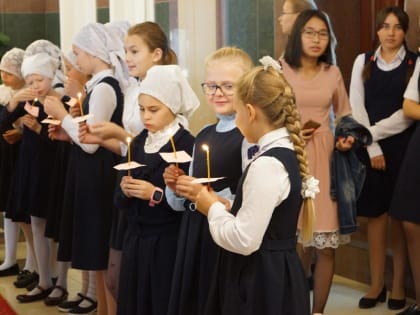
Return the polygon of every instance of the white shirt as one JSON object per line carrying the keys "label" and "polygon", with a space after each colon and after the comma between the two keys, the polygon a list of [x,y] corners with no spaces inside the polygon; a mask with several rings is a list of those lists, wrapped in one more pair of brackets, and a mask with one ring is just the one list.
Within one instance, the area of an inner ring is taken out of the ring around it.
{"label": "white shirt", "polygon": [[[177,196],[170,188],[166,186],[165,191],[166,200],[173,210],[178,211],[184,211],[185,209],[184,202],[185,204],[185,198]],[[227,132],[236,128],[235,119],[235,115],[226,116],[218,115],[219,120],[216,126],[216,132]],[[241,151],[242,161],[242,169],[243,171],[250,161],[247,154],[248,148],[253,144],[250,144],[244,139],[242,143]],[[220,196],[233,202],[235,192],[231,192],[230,187],[226,187],[226,188],[216,193]],[[191,161],[189,168],[189,175],[192,176],[193,165],[193,161]],[[193,157],[194,155],[195,147],[194,145],[193,152]]]}
{"label": "white shirt", "polygon": [[404,98],[414,101],[418,103],[419,103],[419,95],[418,84],[420,68],[420,57],[418,57],[417,60],[416,64],[412,77],[411,77],[405,92],[404,94]]}
{"label": "white shirt", "polygon": [[[92,124],[103,121],[110,121],[110,120],[117,105],[117,100],[115,91],[108,83],[98,83],[104,78],[109,76],[113,77],[113,72],[110,68],[97,73],[86,83],[87,93],[92,92],[89,101],[89,114],[94,115],[88,119],[87,124]],[[99,147],[99,144],[84,144],[79,142],[79,125],[73,121],[73,117],[70,115],[66,115],[62,122],[62,126],[67,133],[71,138],[73,142],[80,146],[83,151],[92,154],[96,152]]]}
{"label": "white shirt", "polygon": [[[368,116],[365,105],[365,97],[364,84],[362,76],[363,69],[365,65],[365,54],[360,54],[355,60],[352,71],[349,96],[352,109],[352,115],[356,120],[367,128],[368,128],[373,138],[373,143],[366,148],[371,159],[376,156],[384,155],[377,141],[401,133],[411,125],[413,121],[404,115],[402,108],[394,112],[392,115],[377,122],[373,125],[370,125],[369,117]],[[391,62],[388,63],[380,56],[381,48],[380,46],[375,52],[374,57],[377,62],[377,66],[383,71],[390,71],[400,66],[406,55],[406,49],[402,45],[395,57]]]}
{"label": "white shirt", "polygon": [[[220,246],[229,251],[244,255],[249,255],[259,249],[264,235],[270,222],[274,209],[286,199],[290,191],[290,182],[288,174],[282,163],[274,157],[262,156],[251,162],[248,172],[243,184],[243,196],[242,205],[236,216],[227,211],[222,203],[216,201],[210,208],[208,214],[208,218],[210,230],[213,240]],[[274,147],[285,147],[293,150],[293,145],[290,140],[288,132],[284,127],[265,134],[258,142],[260,149],[257,156]]]}

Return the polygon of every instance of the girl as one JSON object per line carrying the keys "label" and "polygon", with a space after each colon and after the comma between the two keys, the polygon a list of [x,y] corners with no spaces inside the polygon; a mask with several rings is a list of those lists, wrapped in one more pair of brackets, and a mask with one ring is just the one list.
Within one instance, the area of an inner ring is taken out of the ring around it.
{"label": "girl", "polygon": [[291,87],[285,81],[278,63],[270,58],[264,67],[256,67],[241,78],[237,84],[234,108],[236,112],[236,124],[248,142],[258,143],[260,150],[254,160],[250,163],[239,181],[234,202],[231,209],[218,201],[219,197],[213,192],[209,192],[207,188],[202,188],[196,198],[197,207],[208,219],[211,234],[215,242],[222,247],[216,263],[210,295],[205,314],[299,314],[306,315],[310,314],[309,293],[304,273],[296,251],[296,229],[299,212],[302,202],[302,179],[305,184],[303,188],[305,214],[309,215],[309,225],[304,227],[304,231],[312,225],[312,200],[309,195],[315,194],[315,190],[309,190],[306,185],[315,180],[312,176],[308,182],[308,165],[300,126],[299,117]]}
{"label": "girl", "polygon": [[233,47],[223,47],[206,58],[206,79],[202,86],[208,102],[219,120],[216,124],[205,127],[200,131],[195,140],[194,145],[193,163],[189,171],[190,176],[185,176],[173,165],[169,166],[164,173],[165,184],[167,185],[166,198],[171,207],[179,211],[187,210],[183,215],[179,238],[170,302],[168,309],[168,314],[196,315],[203,314],[213,273],[218,248],[211,238],[205,216],[198,212],[193,211],[195,198],[194,187],[190,182],[196,177],[206,177],[205,154],[201,148],[202,144],[208,144],[211,150],[212,177],[224,176],[228,177],[211,185],[219,196],[232,200],[236,189],[237,183],[248,160],[247,151],[248,145],[234,123],[235,116],[233,108],[234,90],[234,84],[240,76],[251,69],[252,65],[251,58],[243,50]]}
{"label": "girl", "polygon": [[296,19],[300,12],[309,9],[317,9],[316,3],[312,0],[284,0],[282,8],[282,12],[278,18],[278,22],[280,23],[281,28],[284,35],[290,36],[291,31]]}
{"label": "girl", "polygon": [[[0,267],[0,277],[19,274],[19,268],[16,259],[16,254],[19,231],[18,223],[12,221],[7,214],[8,212],[9,197],[11,193],[12,179],[14,177],[15,163],[17,156],[19,144],[17,144],[21,138],[21,130],[10,125],[5,127],[0,138],[0,211],[4,211],[4,223],[5,255],[4,260]],[[21,65],[23,60],[24,50],[17,48],[13,48],[5,53],[2,58],[0,64],[1,79],[3,83],[1,87],[0,102],[2,106],[6,106],[10,101],[11,97],[18,91],[24,87],[25,83],[21,73]],[[7,109],[0,107],[2,111]]]}
{"label": "girl", "polygon": [[47,127],[39,123],[47,117],[42,106],[47,96],[60,96],[52,87],[52,82],[58,65],[56,60],[43,52],[29,57],[25,57],[23,61],[21,71],[28,87],[15,94],[7,107],[10,121],[15,121],[18,117],[22,117],[22,122],[24,126],[22,142],[18,163],[18,169],[16,177],[15,214],[23,222],[27,222],[26,215],[30,214],[30,224],[32,231],[35,254],[39,271],[39,278],[38,285],[32,290],[26,294],[17,295],[17,299],[22,303],[26,303],[44,299],[51,293],[52,287],[50,260],[50,249],[48,240],[44,234],[49,211],[48,205],[49,189],[53,179],[50,169],[53,164],[56,150],[56,145],[47,138]]}
{"label": "girl", "polygon": [[[330,162],[334,146],[334,138],[330,128],[330,109],[332,105],[337,119],[350,114],[351,110],[341,73],[335,65],[335,54],[334,50],[336,41],[326,14],[317,10],[306,10],[299,15],[294,25],[286,48],[285,57],[281,62],[284,68],[284,75],[293,88],[296,98],[296,104],[302,116],[302,123],[306,123],[310,118],[320,125],[318,129],[304,126],[302,132],[307,143],[305,149],[307,150],[310,168],[314,175],[320,182],[320,195],[315,199],[316,213],[316,220],[313,238],[310,242],[302,245],[315,248],[314,287],[313,313],[322,313],[327,301],[334,271],[334,249],[347,240],[339,234],[337,206],[330,196]],[[308,249],[299,253],[308,276],[312,260],[312,250]],[[348,149],[353,142],[354,138],[348,137],[338,141],[337,148],[341,150]]]}
{"label": "girl", "polygon": [[[126,212],[128,225],[122,249],[123,253],[121,265],[120,285],[117,314],[137,314],[166,315],[168,310],[168,303],[179,228],[182,213],[173,211],[163,197],[163,181],[162,174],[168,164],[160,157],[159,152],[172,152],[171,140],[177,151],[183,150],[191,154],[193,142],[193,137],[178,123],[189,117],[199,105],[199,101],[186,80],[183,76],[179,67],[174,65],[166,66],[155,66],[149,69],[140,87],[139,102],[141,117],[145,130],[135,137],[132,144],[133,160],[146,166],[131,170],[132,176],[123,176],[120,184],[120,188],[116,190],[115,201],[118,208]],[[179,164],[186,171],[188,164]]]}
{"label": "girl", "polygon": [[[396,315],[420,315],[420,250],[419,242],[420,234],[420,214],[418,210],[419,204],[419,188],[418,183],[420,174],[418,165],[419,153],[418,144],[420,135],[420,131],[418,121],[413,135],[408,145],[404,160],[402,164],[398,180],[394,190],[394,194],[390,209],[390,214],[394,219],[401,220],[407,243],[409,259],[416,293],[416,304],[412,305]],[[420,69],[420,59],[418,57],[414,73],[410,80],[404,95],[403,109],[406,116],[417,121],[420,120],[420,81],[419,77]]]}
{"label": "girl", "polygon": [[[96,143],[116,153],[124,156],[127,152],[126,141],[127,137],[131,137],[140,133],[144,127],[140,119],[140,114],[138,104],[138,92],[141,81],[144,80],[147,70],[154,65],[163,65],[176,64],[177,60],[175,53],[169,46],[167,38],[163,30],[157,23],[151,22],[143,22],[135,25],[128,29],[128,33],[124,40],[125,52],[125,61],[132,77],[139,79],[126,90],[124,97],[124,106],[122,120],[124,128],[111,122],[101,122],[88,126],[82,126],[79,135],[81,142],[86,143]],[[108,268],[106,276],[107,286],[115,302],[118,296],[119,276],[121,257],[122,242],[126,227],[126,222],[125,213],[116,209],[113,215],[111,235],[111,242]],[[109,305],[110,308],[116,309],[116,305]],[[117,310],[110,312],[112,315]]]}
{"label": "girl", "polygon": [[[106,302],[104,282],[104,270],[106,270],[108,259],[109,238],[112,210],[112,194],[115,182],[115,172],[112,167],[117,161],[116,156],[107,150],[96,145],[84,144],[80,143],[78,133],[78,126],[57,100],[51,98],[47,100],[46,109],[48,114],[62,121],[62,127],[74,143],[71,148],[65,190],[63,218],[70,226],[66,227],[66,244],[60,243],[61,250],[71,259],[73,268],[90,271],[88,291],[79,304],[69,311],[70,314],[79,314],[90,313],[98,307],[98,313],[106,314]],[[87,84],[87,95],[83,102],[83,113],[94,115],[86,121],[90,123],[103,120],[121,123],[122,105],[122,95],[119,82],[124,82],[121,55],[117,43],[113,41],[102,24],[96,23],[91,23],[84,26],[73,40],[73,49],[78,67],[83,73],[93,75]],[[62,130],[55,130],[50,133],[56,139],[64,139]]]}
{"label": "girl", "polygon": [[[371,285],[366,295],[359,300],[359,308],[370,308],[375,306],[378,301],[384,302],[386,298],[386,291],[384,277],[385,270],[386,240],[389,208],[395,184],[407,145],[412,133],[412,121],[404,116],[402,109],[403,95],[409,78],[413,72],[416,55],[406,49],[405,36],[409,26],[409,17],[403,10],[397,7],[387,7],[378,12],[376,22],[376,29],[380,44],[377,51],[359,55],[354,62],[350,90],[350,101],[352,105],[354,117],[369,129],[373,137],[374,142],[365,149],[359,150],[359,158],[366,166],[367,174],[365,182],[357,204],[357,211],[359,216],[368,217],[368,236]],[[405,294],[404,290],[406,258],[405,241],[400,221],[391,219],[391,245],[393,253],[393,281],[391,294],[388,300],[388,309],[402,309],[405,305]]]}

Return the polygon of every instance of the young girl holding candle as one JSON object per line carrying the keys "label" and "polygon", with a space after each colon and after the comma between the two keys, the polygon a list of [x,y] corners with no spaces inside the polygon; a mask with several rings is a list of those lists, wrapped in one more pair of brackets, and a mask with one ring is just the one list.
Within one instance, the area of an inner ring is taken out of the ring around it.
{"label": "young girl holding candle", "polygon": [[[239,48],[231,47],[224,47],[209,55],[206,60],[206,78],[202,86],[208,102],[218,119],[218,123],[207,126],[200,131],[195,139],[193,159],[189,172],[190,176],[186,176],[173,164],[165,170],[164,177],[166,185],[166,197],[169,204],[178,211],[184,211],[180,233],[168,314],[191,315],[198,315],[203,313],[207,298],[216,259],[218,246],[212,241],[206,217],[195,210],[195,199],[194,186],[190,183],[196,177],[218,177],[225,176],[226,178],[211,184],[213,190],[219,195],[227,200],[233,200],[237,184],[243,169],[253,155],[248,157],[247,152],[249,145],[243,138],[235,124],[235,115],[233,107],[234,93],[234,85],[241,75],[252,68],[252,61],[248,54]],[[207,151],[203,151],[202,145],[206,145]]]}
{"label": "young girl holding candle", "polygon": [[[70,219],[66,222],[72,226],[65,228],[69,233],[67,240],[66,248],[60,249],[69,254],[74,268],[90,271],[88,291],[79,304],[69,311],[70,314],[77,314],[90,313],[98,307],[98,313],[107,314],[107,303],[105,295],[104,272],[108,265],[109,238],[113,208],[112,201],[116,173],[113,167],[118,159],[113,153],[97,145],[80,143],[78,132],[79,126],[58,101],[51,98],[46,102],[46,110],[52,116],[62,121],[62,127],[74,143],[71,148],[65,189],[64,210],[63,215]],[[84,115],[93,114],[86,120],[89,124],[103,120],[121,123],[122,107],[122,95],[119,82],[124,82],[122,54],[116,42],[111,38],[102,24],[96,23],[89,23],[82,28],[73,40],[73,50],[75,54],[78,68],[84,73],[93,76],[86,84],[87,94],[83,102],[83,111]],[[58,129],[49,134],[55,138],[63,138],[62,134]]]}
{"label": "young girl holding candle", "polygon": [[309,293],[305,276],[296,249],[296,228],[303,197],[304,201],[303,212],[309,216],[308,225],[303,228],[304,235],[311,235],[313,204],[312,199],[317,191],[317,181],[308,175],[308,164],[297,110],[292,89],[283,77],[279,64],[269,57],[264,57],[264,67],[257,67],[244,75],[236,85],[236,96],[234,107],[236,114],[236,124],[248,142],[257,143],[260,148],[256,157],[248,166],[240,179],[233,204],[231,208],[226,207],[215,193],[203,187],[196,197],[196,204],[199,211],[207,217],[212,238],[220,247],[205,314],[231,315],[242,314],[299,314],[306,315],[310,314]]}
{"label": "young girl holding candle", "polygon": [[[191,155],[194,138],[181,124],[189,117],[199,105],[199,101],[178,66],[172,65],[158,65],[150,68],[140,86],[139,97],[140,115],[145,128],[132,142],[130,148],[132,160],[145,165],[131,170],[131,176],[123,176],[119,187],[116,192],[115,199],[116,206],[126,213],[128,224],[123,246],[118,304],[118,314],[145,314],[166,315],[168,311],[168,305],[173,268],[177,246],[178,232],[182,214],[171,209],[163,195],[164,182],[162,176],[163,171],[168,165],[158,153],[162,152],[185,151]],[[188,163],[178,165],[185,172],[188,167]]]}
{"label": "young girl holding candle", "polygon": [[[2,126],[0,140],[0,211],[4,211],[4,223],[5,255],[3,263],[0,266],[0,277],[14,275],[18,275],[19,269],[16,259],[17,246],[19,231],[19,227],[18,223],[14,222],[10,216],[10,203],[12,191],[12,180],[16,167],[16,162],[21,135],[21,130],[15,127],[11,124]],[[10,101],[12,96],[18,91],[24,87],[25,82],[21,74],[21,64],[23,60],[24,50],[17,48],[13,48],[5,53],[1,59],[0,66],[1,77],[3,84],[0,88],[0,111],[7,110],[5,107]]]}
{"label": "young girl holding candle", "polygon": [[300,251],[303,265],[308,275],[312,261],[312,254],[315,253],[315,266],[313,274],[314,284],[313,313],[322,313],[327,302],[334,272],[334,261],[335,249],[342,244],[349,241],[349,236],[340,234],[338,217],[337,204],[331,197],[330,191],[331,185],[330,161],[334,149],[343,150],[349,149],[354,141],[354,137],[339,139],[336,144],[330,128],[331,122],[330,111],[332,107],[337,120],[351,113],[351,108],[340,70],[335,65],[335,48],[336,40],[328,17],[324,12],[317,10],[305,10],[299,14],[293,27],[286,49],[285,56],[281,61],[285,77],[293,88],[296,99],[296,103],[304,123],[312,119],[320,124],[319,129],[305,127],[302,131],[305,138],[310,168],[314,175],[320,182],[320,193],[315,200],[316,212],[316,219],[313,237],[308,243],[302,242],[306,249]]}
{"label": "young girl holding candle", "polygon": [[18,170],[16,175],[15,214],[21,217],[21,221],[26,222],[26,215],[29,214],[37,263],[39,272],[39,279],[38,286],[26,294],[17,295],[19,302],[26,303],[41,300],[45,298],[51,293],[52,287],[50,260],[50,249],[49,242],[44,234],[49,211],[48,206],[49,190],[44,187],[50,187],[53,180],[51,169],[56,151],[56,144],[47,138],[47,127],[40,123],[46,116],[42,106],[47,96],[54,96],[59,97],[58,93],[53,90],[52,83],[57,67],[57,61],[45,53],[41,53],[25,58],[22,64],[22,73],[28,87],[15,94],[7,107],[9,112],[8,119],[13,122],[20,116],[24,126],[22,142],[18,162]]}

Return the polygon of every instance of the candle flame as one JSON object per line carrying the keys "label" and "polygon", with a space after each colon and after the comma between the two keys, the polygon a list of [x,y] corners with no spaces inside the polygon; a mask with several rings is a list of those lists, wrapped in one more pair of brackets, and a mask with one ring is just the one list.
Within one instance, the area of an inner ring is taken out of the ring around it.
{"label": "candle flame", "polygon": [[205,151],[209,151],[209,146],[207,144],[203,144],[202,147],[203,150]]}
{"label": "candle flame", "polygon": [[82,94],[80,91],[77,95],[79,99],[81,98]]}
{"label": "candle flame", "polygon": [[130,145],[130,142],[131,144],[132,138],[131,137],[127,137],[126,140],[127,144]]}

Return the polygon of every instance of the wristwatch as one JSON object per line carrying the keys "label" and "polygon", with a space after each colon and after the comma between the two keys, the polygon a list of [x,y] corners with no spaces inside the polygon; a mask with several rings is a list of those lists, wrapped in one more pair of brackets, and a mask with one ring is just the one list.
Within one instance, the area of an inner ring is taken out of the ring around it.
{"label": "wristwatch", "polygon": [[163,194],[164,194],[162,189],[158,187],[155,187],[153,192],[149,201],[149,206],[153,207],[161,202],[163,198]]}

